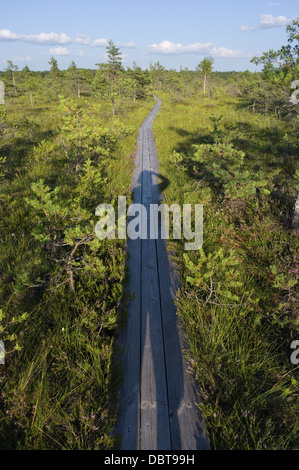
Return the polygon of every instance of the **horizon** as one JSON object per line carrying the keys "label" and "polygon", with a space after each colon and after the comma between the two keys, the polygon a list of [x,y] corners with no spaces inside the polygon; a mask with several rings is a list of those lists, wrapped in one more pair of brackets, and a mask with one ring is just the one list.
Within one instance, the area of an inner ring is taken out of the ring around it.
{"label": "horizon", "polygon": [[134,62],[144,70],[149,68],[151,64],[159,62],[167,69],[189,68],[191,72],[205,56],[213,56],[215,71],[222,72],[259,71],[260,67],[250,63],[252,57],[270,49],[279,49],[287,40],[286,27],[298,14],[298,4],[293,0],[274,2],[255,0],[251,2],[229,0],[225,3],[218,0],[209,3],[187,0],[183,4],[177,0],[161,2],[153,0],[150,5],[141,5],[135,0],[124,3],[119,0],[110,5],[100,1],[96,5],[90,0],[86,0],[84,6],[77,0],[71,3],[54,1],[49,5],[41,5],[35,0],[28,1],[24,4],[17,0],[13,0],[2,6],[0,26],[0,71],[5,70],[9,59],[21,69],[26,65],[33,71],[46,71],[50,69],[48,62],[52,55],[57,61],[60,69],[66,69],[74,60],[78,68],[96,70],[96,63],[106,61],[106,46],[111,38],[122,53],[123,67],[131,67]]}

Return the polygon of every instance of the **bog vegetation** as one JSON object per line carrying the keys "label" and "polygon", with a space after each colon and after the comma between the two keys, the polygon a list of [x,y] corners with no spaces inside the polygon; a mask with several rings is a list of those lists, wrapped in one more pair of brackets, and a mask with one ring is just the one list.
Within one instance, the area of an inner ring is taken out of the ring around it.
{"label": "bog vegetation", "polygon": [[0,366],[0,449],[108,449],[117,447],[118,442],[113,433],[118,413],[115,391],[121,382],[121,367],[114,364],[116,330],[125,324],[125,311],[126,253],[124,241],[98,240],[95,236],[95,209],[99,203],[114,203],[119,195],[129,196],[138,128],[154,104],[153,92],[164,101],[154,124],[161,173],[170,183],[164,193],[166,204],[204,204],[204,245],[198,252],[184,252],[182,244],[169,242],[181,271],[182,288],[177,297],[177,304],[190,346],[188,353],[189,372],[196,376],[202,397],[201,408],[213,449],[285,449],[298,447],[298,367],[290,362],[292,340],[298,339],[298,233],[292,223],[299,180],[298,153],[299,122],[298,105],[290,104],[291,84],[298,76],[298,20],[287,28],[288,45],[252,60],[263,65],[263,72],[218,73],[213,71],[213,60],[205,57],[196,70],[167,70],[158,62],[143,70],[136,65],[124,71],[119,50],[111,40],[107,49],[109,62],[97,65],[97,70],[79,69],[73,61],[67,70],[60,71],[55,57],[50,59],[50,72],[31,72],[27,66],[20,70],[10,61],[0,78],[5,84],[5,105],[0,105],[1,265],[0,302],[0,337],[6,348],[5,366]]}

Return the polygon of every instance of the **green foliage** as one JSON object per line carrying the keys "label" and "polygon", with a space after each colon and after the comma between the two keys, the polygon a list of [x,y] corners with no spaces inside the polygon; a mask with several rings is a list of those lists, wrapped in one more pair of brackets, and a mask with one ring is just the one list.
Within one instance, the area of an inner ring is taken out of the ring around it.
{"label": "green foliage", "polygon": [[143,99],[147,97],[147,87],[150,83],[150,78],[148,72],[149,71],[143,71],[140,66],[139,68],[136,63],[133,63],[133,68],[128,68],[128,73],[129,77],[133,80],[133,82],[131,86],[133,89],[133,102],[137,99]]}
{"label": "green foliage", "polygon": [[204,94],[206,93],[207,79],[207,78],[211,73],[213,69],[213,67],[214,59],[211,57],[207,57],[203,59],[197,67],[197,70],[201,71],[204,75]]}
{"label": "green foliage", "polygon": [[128,105],[128,101],[131,100],[134,102],[138,99],[143,99],[147,97],[147,92],[146,87],[149,83],[148,73],[144,72],[134,64],[133,69],[128,68],[128,69],[125,73],[121,63],[121,52],[111,40],[107,46],[108,62],[106,63],[101,63],[97,64],[98,68],[92,84],[94,91],[98,93],[99,96],[108,98],[111,102],[112,106],[112,112],[113,116],[120,113],[120,110]]}
{"label": "green foliage", "polygon": [[109,92],[108,70],[107,64],[96,64],[98,65],[98,69],[94,78],[93,83],[93,89],[97,92],[98,92],[100,96],[107,96]]}
{"label": "green foliage", "polygon": [[[252,172],[245,168],[245,159],[246,155],[243,151],[235,149],[233,144],[226,138],[222,137],[218,127],[222,117],[217,117],[213,115],[210,118],[214,125],[213,134],[214,142],[211,144],[194,145],[195,151],[193,160],[202,164],[207,176],[223,188],[226,198],[232,200],[249,196],[247,195],[255,194],[257,189],[268,185],[266,175],[259,171]],[[270,190],[266,190],[266,194],[270,194]]]}
{"label": "green foliage", "polygon": [[49,61],[49,65],[51,66],[50,73],[55,76],[57,76],[59,73],[58,63],[56,59],[52,56]]}
{"label": "green foliage", "polygon": [[299,47],[299,17],[294,19],[293,19],[291,24],[287,25],[286,30],[288,37],[288,44],[283,46],[277,51],[270,49],[268,52],[264,52],[261,56],[252,58],[251,62],[257,65],[262,64],[263,66],[263,74],[266,80],[268,80],[272,85],[276,85],[290,86],[291,82],[297,78],[298,78],[299,68],[299,57],[298,53]]}
{"label": "green foliage", "polygon": [[[217,85],[222,93],[208,102],[196,96],[188,103],[174,102],[168,92],[161,96],[163,104],[154,124],[154,128],[160,162],[160,173],[172,181],[163,194],[168,205],[175,202],[204,204],[204,238],[202,250],[185,253],[182,245],[171,244],[171,249],[180,268],[182,287],[177,296],[177,308],[185,326],[190,348],[187,354],[189,373],[195,376],[199,384],[201,395],[200,409],[205,420],[212,449],[286,449],[297,448],[298,370],[290,361],[290,346],[298,331],[298,238],[290,230],[292,209],[297,191],[296,153],[298,149],[296,119],[273,117],[270,107],[266,114],[253,91],[252,96],[256,101],[255,114],[248,105],[248,95],[243,89],[261,83],[260,76],[245,73],[230,76]],[[231,90],[229,97],[223,90]]]}
{"label": "green foliage", "polygon": [[62,114],[62,124],[61,128],[62,146],[66,155],[75,163],[77,173],[81,164],[85,159],[87,155],[96,158],[107,156],[111,151],[115,150],[116,138],[110,130],[100,127],[93,116],[89,113],[83,113],[83,106],[87,104],[73,100],[66,100],[63,96],[59,96],[60,100],[60,104],[59,109]]}
{"label": "green foliage", "polygon": [[2,166],[3,165],[5,164],[6,158],[7,157],[0,157],[0,179],[4,177],[5,175],[5,171],[3,171]]}
{"label": "green foliage", "polygon": [[205,57],[200,63],[197,68],[205,74],[209,74],[212,72],[213,68],[214,59],[210,57]]}
{"label": "green foliage", "polygon": [[158,62],[155,63],[150,65],[150,77],[152,84],[152,89],[155,90],[161,90],[163,83],[164,85],[165,77],[165,68]]}
{"label": "green foliage", "polygon": [[[91,89],[93,75],[85,71],[80,71],[86,80],[81,98],[74,97],[78,70],[73,65],[70,71],[61,71],[56,77],[26,71],[17,77],[18,96],[8,96],[5,107],[1,107],[0,163],[1,167],[1,206],[0,229],[4,242],[0,248],[1,271],[0,290],[0,339],[5,342],[6,356],[5,369],[0,366],[0,449],[106,449],[115,447],[116,443],[112,434],[117,416],[115,394],[122,372],[113,363],[115,331],[121,321],[119,307],[123,294],[126,255],[124,242],[100,241],[95,236],[94,229],[96,224],[95,209],[100,203],[115,200],[119,194],[128,196],[133,166],[132,154],[135,148],[138,129],[151,105],[140,100],[120,110],[118,118],[111,119],[109,105],[106,99],[90,98],[85,92]],[[29,97],[29,93],[33,93],[34,107]],[[30,79],[37,89],[31,91]]]}
{"label": "green foliage", "polygon": [[225,193],[225,197],[232,200],[245,197],[251,194],[255,194],[258,187],[266,186],[267,182],[264,175],[260,172],[253,174],[252,172],[243,169],[245,153],[234,149],[233,144],[229,143],[217,143],[215,144],[203,144],[199,146],[195,146],[194,160],[203,163],[205,170],[216,182],[222,185]]}
{"label": "green foliage", "polygon": [[[98,70],[79,69],[73,62],[67,70],[60,72],[54,58],[51,72],[32,72],[26,67],[20,72],[12,63],[0,76],[7,89],[6,105],[0,107],[0,226],[3,242],[0,247],[0,338],[4,340],[7,354],[5,369],[0,367],[0,447],[7,449],[111,449],[117,446],[112,434],[117,418],[115,393],[122,373],[113,363],[115,332],[121,322],[119,307],[123,299],[126,251],[124,242],[97,239],[93,231],[97,221],[94,212],[100,202],[114,203],[118,195],[129,195],[138,128],[154,103],[149,94],[155,90],[164,102],[154,124],[160,164],[160,172],[170,184],[161,185],[167,203],[204,204],[204,245],[198,252],[183,252],[183,243],[171,244],[180,268],[182,287],[178,300],[178,310],[185,326],[190,346],[188,371],[197,376],[202,398],[201,407],[213,449],[289,449],[298,446],[296,416],[298,405],[298,371],[290,362],[290,345],[298,331],[298,239],[290,229],[298,182],[298,111],[289,104],[289,82],[297,68],[290,63],[280,72],[276,66],[268,72],[272,80],[264,80],[265,74],[209,72],[209,100],[202,99],[202,71],[167,70],[158,62],[145,71],[136,66],[123,70],[119,49],[111,42],[108,63],[99,65]],[[295,61],[297,28],[294,23],[288,29],[292,55]]]}
{"label": "green foliage", "polygon": [[106,48],[108,59],[109,71],[114,79],[117,73],[118,72],[122,70],[122,62],[121,53],[112,40],[110,40],[108,45]]}

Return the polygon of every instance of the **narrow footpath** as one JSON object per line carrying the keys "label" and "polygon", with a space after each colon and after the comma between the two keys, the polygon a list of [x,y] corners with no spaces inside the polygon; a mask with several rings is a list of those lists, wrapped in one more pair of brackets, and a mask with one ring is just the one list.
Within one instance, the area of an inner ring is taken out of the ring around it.
{"label": "narrow footpath", "polygon": [[[179,321],[174,303],[175,294],[179,286],[179,278],[177,270],[169,258],[164,239],[148,239],[128,240],[127,245],[129,256],[128,264],[129,274],[129,290],[135,297],[130,301],[127,327],[120,337],[120,343],[123,353],[122,358],[124,369],[124,381],[119,397],[121,408],[117,431],[121,438],[121,450],[194,450],[209,449],[209,444],[204,434],[198,404],[200,399],[192,376],[186,372],[187,366],[182,353],[185,347]],[[133,174],[132,189],[135,203],[143,204],[147,210],[147,222],[149,227],[149,204],[159,204],[161,197],[159,183],[167,178],[159,176],[159,167],[156,148],[152,131],[152,125],[162,102],[156,97],[157,103],[149,114],[140,128],[138,139],[138,149],[136,155],[136,167]]]}

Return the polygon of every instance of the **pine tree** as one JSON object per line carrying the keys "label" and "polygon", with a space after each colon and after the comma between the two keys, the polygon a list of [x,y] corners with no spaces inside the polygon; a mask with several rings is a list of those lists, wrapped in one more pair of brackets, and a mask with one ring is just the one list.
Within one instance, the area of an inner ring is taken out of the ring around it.
{"label": "pine tree", "polygon": [[84,79],[83,80],[82,74],[78,68],[77,67],[76,63],[73,61],[72,61],[68,69],[68,76],[71,81],[72,81],[76,88],[77,93],[77,97],[80,98],[81,96],[81,90]]}
{"label": "pine tree", "polygon": [[299,15],[294,21],[285,28],[288,35],[288,44],[283,46],[277,51],[271,49],[267,52],[265,52],[260,56],[255,56],[250,61],[256,65],[263,64],[263,72],[266,79],[270,79],[276,83],[280,83],[283,79],[288,84],[298,76],[299,64]]}
{"label": "pine tree", "polygon": [[108,57],[108,62],[111,75],[114,80],[116,77],[118,72],[122,71],[123,70],[122,63],[122,59],[120,49],[116,47],[116,46],[112,40],[111,41],[110,39],[109,44],[106,48],[107,53]]}
{"label": "pine tree", "polygon": [[113,115],[115,115],[115,103],[117,96],[117,80],[120,72],[123,70],[122,63],[121,53],[112,40],[110,40],[108,45],[106,49],[108,57],[108,80],[110,84],[110,98],[112,103]]}
{"label": "pine tree", "polygon": [[55,76],[57,76],[59,73],[58,63],[56,59],[52,56],[48,63],[51,65],[50,73]]}
{"label": "pine tree", "polygon": [[6,70],[6,71],[10,76],[12,80],[14,89],[14,92],[16,95],[17,91],[17,90],[15,78],[15,73],[18,69],[18,66],[14,65],[12,61],[8,60],[7,63],[8,64]]}

